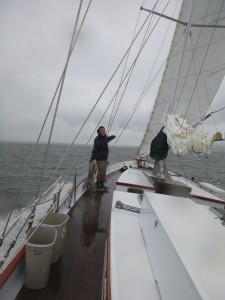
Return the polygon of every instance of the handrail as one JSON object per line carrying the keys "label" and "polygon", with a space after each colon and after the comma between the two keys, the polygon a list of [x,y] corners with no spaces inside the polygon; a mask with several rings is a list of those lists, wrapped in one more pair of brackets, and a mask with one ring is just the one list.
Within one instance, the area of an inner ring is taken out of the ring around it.
{"label": "handrail", "polygon": [[[27,207],[13,222],[9,225],[7,230],[4,235],[4,237],[2,236],[2,235],[4,231],[1,232],[0,235],[3,242],[4,238],[8,235],[18,222],[27,211],[37,205],[42,205],[40,204],[46,203],[52,200],[53,200],[53,198],[49,199],[49,200],[38,203],[40,200],[40,198],[39,198],[35,200],[34,203]],[[62,179],[61,175],[44,193],[43,192],[42,198]],[[76,175],[76,171],[80,168],[83,167],[88,164],[87,163],[79,165],[75,169],[75,173]],[[67,201],[68,197],[66,197],[66,198],[63,202]],[[0,242],[0,247],[1,245],[1,240]]]}
{"label": "handrail", "polygon": [[[21,218],[29,209],[34,207],[34,206],[39,204],[37,204],[39,200],[40,199],[38,199],[34,201],[34,203],[29,206],[24,210],[26,211],[24,211],[18,216],[16,220],[15,220],[9,225],[7,230],[5,232],[4,237],[2,236],[2,235],[4,231],[4,230],[0,233],[1,237],[1,239],[4,239],[11,231]],[[52,185],[49,189],[44,192],[43,196],[47,194],[54,186],[55,185],[61,180],[61,177],[59,177]],[[45,202],[45,203],[51,200],[53,199],[51,199]]]}

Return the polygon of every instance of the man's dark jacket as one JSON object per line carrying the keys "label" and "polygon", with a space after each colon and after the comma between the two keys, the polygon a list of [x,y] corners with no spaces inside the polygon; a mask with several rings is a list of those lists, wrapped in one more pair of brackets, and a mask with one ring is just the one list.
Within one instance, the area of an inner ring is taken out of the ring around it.
{"label": "man's dark jacket", "polygon": [[115,136],[114,135],[110,136],[103,136],[99,135],[95,138],[94,142],[94,146],[92,152],[91,160],[102,161],[103,161],[107,160],[109,151],[108,146],[108,142],[115,138]]}

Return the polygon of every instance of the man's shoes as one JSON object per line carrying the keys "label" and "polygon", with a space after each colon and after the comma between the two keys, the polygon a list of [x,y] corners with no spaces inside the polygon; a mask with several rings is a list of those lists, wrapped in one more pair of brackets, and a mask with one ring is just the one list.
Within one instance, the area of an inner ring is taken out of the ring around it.
{"label": "man's shoes", "polygon": [[108,190],[110,188],[106,186],[105,186],[103,181],[102,183],[101,181],[101,186],[104,190]]}
{"label": "man's shoes", "polygon": [[96,182],[96,191],[104,191],[104,189],[101,184],[101,182]]}

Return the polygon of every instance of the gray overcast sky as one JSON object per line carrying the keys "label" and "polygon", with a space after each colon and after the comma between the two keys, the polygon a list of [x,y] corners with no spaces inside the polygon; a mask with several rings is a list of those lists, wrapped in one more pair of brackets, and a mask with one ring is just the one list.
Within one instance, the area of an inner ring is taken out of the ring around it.
{"label": "gray overcast sky", "polygon": [[[36,141],[64,66],[69,46],[78,6],[78,1],[70,0],[9,0],[0,2],[0,140],[23,141]],[[69,65],[52,141],[71,143],[99,96],[131,41],[139,13],[139,9],[143,0],[93,0],[87,19],[83,27]],[[140,141],[147,123],[152,104],[154,93],[146,96],[118,144],[137,145]],[[138,80],[129,84],[129,88],[124,97],[129,100],[129,106],[121,104],[121,110],[117,117],[110,133],[115,134],[121,125],[128,110],[135,104],[145,84],[150,68],[144,71],[142,67],[137,67],[135,74]],[[119,75],[109,88],[77,140],[80,143],[86,143],[113,95],[120,79]],[[154,57],[158,52],[152,44],[142,55],[140,59],[145,66],[152,63]],[[144,7],[152,8],[155,0],[145,2]],[[110,113],[100,122],[107,127]],[[49,126],[43,136],[42,140],[46,140],[49,130]],[[148,14],[142,12],[140,24]],[[219,101],[224,98],[222,92],[219,97]],[[87,4],[85,0],[82,14]],[[155,40],[160,39],[156,34]]]}

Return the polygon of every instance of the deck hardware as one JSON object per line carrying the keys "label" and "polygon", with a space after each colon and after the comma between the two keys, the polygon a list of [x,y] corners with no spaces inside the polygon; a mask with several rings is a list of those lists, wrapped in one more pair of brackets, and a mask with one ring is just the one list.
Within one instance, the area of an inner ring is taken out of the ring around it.
{"label": "deck hardware", "polygon": [[220,219],[222,225],[225,226],[225,209],[223,209],[215,207],[209,207],[209,211],[210,210],[215,213],[218,217],[215,217],[215,219]]}
{"label": "deck hardware", "polygon": [[225,226],[225,215],[220,216],[222,217],[219,216],[214,218],[216,219],[220,219],[222,225]]}
{"label": "deck hardware", "polygon": [[154,227],[152,228],[156,228],[158,225],[158,220],[155,220]]}
{"label": "deck hardware", "polygon": [[123,204],[121,201],[116,201],[116,203],[115,207],[119,209],[123,209],[129,211],[137,213],[140,213],[140,208],[128,205]]}

